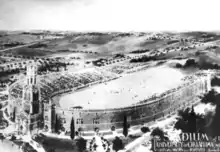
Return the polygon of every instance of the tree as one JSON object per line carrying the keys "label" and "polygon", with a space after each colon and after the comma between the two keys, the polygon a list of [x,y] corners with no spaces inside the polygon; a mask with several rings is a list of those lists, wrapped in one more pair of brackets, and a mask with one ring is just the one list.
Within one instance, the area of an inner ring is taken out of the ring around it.
{"label": "tree", "polygon": [[16,116],[16,109],[14,107],[13,113],[13,117],[12,118],[13,122],[15,122]]}
{"label": "tree", "polygon": [[114,140],[113,141],[113,150],[115,150],[117,152],[120,150],[122,150],[124,147],[122,140],[118,137],[116,136]]}
{"label": "tree", "polygon": [[177,122],[175,124],[174,128],[182,130],[182,132],[188,132],[188,126],[189,128],[188,124],[190,109],[191,108],[185,108],[187,109],[178,111],[178,115],[179,117],[177,118]]}
{"label": "tree", "polygon": [[202,100],[200,101],[203,103],[208,104],[206,103],[211,103],[212,105],[216,105],[216,102],[217,104],[220,98],[220,95],[213,89],[211,90],[203,96]]}
{"label": "tree", "polygon": [[111,129],[111,131],[115,131],[115,126],[112,126]]}
{"label": "tree", "polygon": [[128,127],[127,120],[127,116],[125,114],[124,116],[123,129],[123,133],[126,138],[128,134]]}
{"label": "tree", "polygon": [[197,64],[195,60],[196,59],[188,59],[185,64],[184,66],[185,68],[189,67],[193,67],[198,65]]}
{"label": "tree", "polygon": [[58,133],[60,128],[60,122],[58,116],[59,115],[56,115],[55,128],[55,132]]}
{"label": "tree", "polygon": [[74,139],[75,135],[75,129],[74,118],[72,117],[70,129],[71,133],[70,136],[72,140]]}
{"label": "tree", "polygon": [[169,140],[168,137],[165,136],[165,132],[160,128],[158,127],[156,128],[151,132],[151,136],[156,137],[154,136],[158,136],[162,141],[166,141]]}
{"label": "tree", "polygon": [[86,146],[87,142],[84,138],[81,137],[76,140],[76,144],[78,148],[79,152],[84,152],[82,151],[86,150]]}
{"label": "tree", "polygon": [[196,133],[194,132],[204,133],[205,129],[206,128],[204,128],[207,121],[204,117],[205,117],[204,115],[196,114],[194,110],[194,109],[193,105],[192,108],[188,108],[184,110],[180,110],[178,114],[180,116],[177,118],[177,122],[176,122],[174,127],[175,129],[179,129],[183,132],[185,132]]}
{"label": "tree", "polygon": [[144,133],[150,132],[150,129],[149,128],[144,126],[145,127],[141,127],[141,131]]}
{"label": "tree", "polygon": [[194,110],[194,109],[193,105],[189,114],[189,118],[188,122],[189,130],[188,131],[192,133],[198,132],[197,131],[197,126],[196,122],[197,116]]}
{"label": "tree", "polygon": [[182,68],[182,64],[178,63],[176,63],[176,68]]}

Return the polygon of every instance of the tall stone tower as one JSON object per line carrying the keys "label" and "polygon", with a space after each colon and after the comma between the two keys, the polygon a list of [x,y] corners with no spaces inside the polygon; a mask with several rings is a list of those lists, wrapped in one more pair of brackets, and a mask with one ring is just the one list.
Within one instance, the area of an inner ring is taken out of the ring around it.
{"label": "tall stone tower", "polygon": [[206,92],[209,92],[211,89],[212,88],[211,85],[212,72],[209,70],[207,70],[206,73],[205,82]]}
{"label": "tall stone tower", "polygon": [[25,133],[23,134],[31,133],[37,130],[43,126],[43,105],[41,101],[40,90],[39,86],[37,84],[37,67],[35,64],[31,64],[27,66],[27,70],[26,79],[25,83],[23,87],[22,106],[22,110],[19,115],[18,118],[18,122],[20,130],[20,132]]}
{"label": "tall stone tower", "polygon": [[26,84],[24,85],[23,92],[23,108],[27,113],[32,114],[32,115],[37,114],[42,112],[42,107],[40,94],[40,90],[37,84],[37,66],[34,64],[30,64],[32,65],[28,65],[27,68]]}
{"label": "tall stone tower", "polygon": [[212,89],[211,84],[212,74],[210,73],[212,72],[208,73],[207,78],[207,90],[210,91]]}

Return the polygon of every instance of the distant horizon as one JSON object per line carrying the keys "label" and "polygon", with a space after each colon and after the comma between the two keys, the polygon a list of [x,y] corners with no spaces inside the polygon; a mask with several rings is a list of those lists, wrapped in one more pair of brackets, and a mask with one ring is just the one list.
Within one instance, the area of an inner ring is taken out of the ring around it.
{"label": "distant horizon", "polygon": [[61,31],[88,32],[98,31],[99,32],[146,32],[169,31],[177,32],[194,31],[216,31],[220,30],[220,23],[218,19],[218,14],[220,14],[219,7],[219,0],[192,0],[194,1],[188,0],[11,0],[13,1],[5,0],[0,0],[0,30],[15,31],[40,30]]}
{"label": "distant horizon", "polygon": [[183,30],[179,31],[171,30],[170,31],[166,30],[148,31],[115,31],[111,30],[107,31],[89,30],[82,31],[68,30],[59,30],[51,29],[53,30],[45,29],[40,29],[24,30],[14,30],[0,29],[0,31],[5,32],[35,32],[40,31],[38,32],[42,31],[57,32],[67,32],[84,33],[184,33],[197,32],[214,33],[220,33],[220,30]]}

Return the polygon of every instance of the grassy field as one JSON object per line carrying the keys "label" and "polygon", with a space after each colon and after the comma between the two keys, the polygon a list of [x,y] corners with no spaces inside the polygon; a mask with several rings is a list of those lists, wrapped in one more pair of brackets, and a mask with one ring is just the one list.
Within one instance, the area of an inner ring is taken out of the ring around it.
{"label": "grassy field", "polygon": [[[141,100],[145,99],[150,96],[154,94],[159,94],[165,91],[175,87],[181,83],[181,79],[185,75],[177,69],[170,68],[166,66],[160,66],[158,67],[150,68],[144,71],[133,73],[113,81],[108,82],[103,84],[96,85],[90,88],[80,91],[69,94],[61,97],[60,102],[60,106],[63,108],[68,108],[74,106],[81,106],[84,108],[98,109],[112,108],[116,108],[128,106],[136,103]],[[80,103],[76,100],[76,99],[80,99]]]}

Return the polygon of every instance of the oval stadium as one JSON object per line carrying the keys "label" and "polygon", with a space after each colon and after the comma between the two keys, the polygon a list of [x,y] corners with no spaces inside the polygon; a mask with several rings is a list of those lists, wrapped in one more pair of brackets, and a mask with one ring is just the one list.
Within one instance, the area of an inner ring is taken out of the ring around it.
{"label": "oval stadium", "polygon": [[[66,133],[70,132],[70,127],[71,119],[74,118],[76,130],[81,131],[84,136],[93,134],[94,128],[99,128],[102,133],[109,134],[112,126],[119,130],[122,129],[124,117],[126,115],[130,128],[159,119],[176,112],[181,108],[194,105],[198,101],[198,97],[210,90],[210,74],[201,70],[193,74],[187,74],[183,72],[165,65],[158,65],[151,68],[151,65],[143,64],[134,65],[126,64],[114,66],[108,66],[100,68],[89,67],[79,71],[65,71],[58,73],[52,73],[41,75],[37,75],[37,67],[34,63],[27,67],[26,76],[10,86],[9,87],[9,99],[10,103],[9,114],[15,116],[18,131],[25,132],[35,133],[40,127],[55,132],[57,118],[61,119],[62,128]],[[121,70],[122,72],[117,72]]]}

